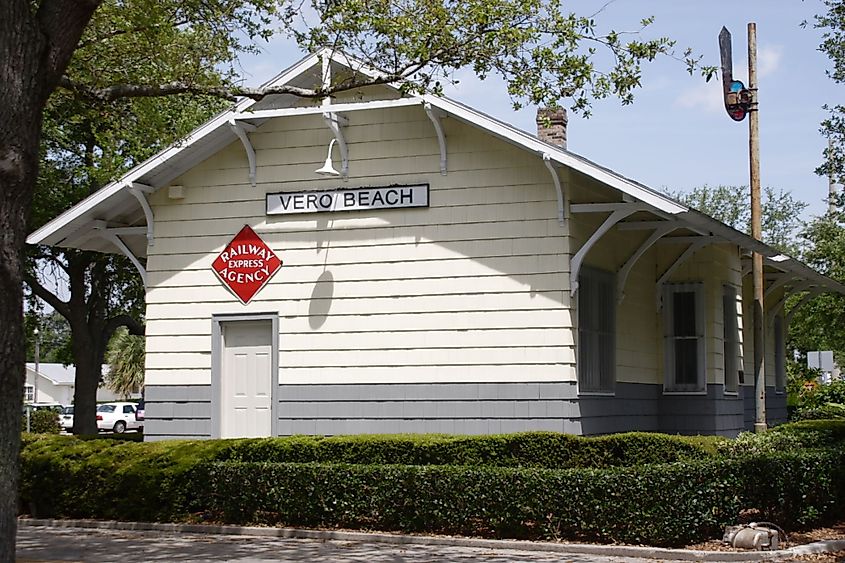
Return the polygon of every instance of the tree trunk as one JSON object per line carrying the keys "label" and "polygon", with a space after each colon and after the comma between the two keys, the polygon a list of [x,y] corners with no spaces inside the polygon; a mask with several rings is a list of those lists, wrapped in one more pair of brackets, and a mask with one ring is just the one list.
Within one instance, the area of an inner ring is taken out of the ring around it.
{"label": "tree trunk", "polygon": [[101,377],[101,370],[104,354],[104,345],[100,336],[103,330],[97,330],[93,327],[83,325],[78,328],[74,325],[72,334],[74,363],[76,368],[74,396],[74,417],[73,434],[96,435],[98,431],[96,420],[96,395]]}
{"label": "tree trunk", "polygon": [[[28,42],[26,38],[9,29],[10,22],[3,22],[0,15],[0,296],[0,390],[0,561],[15,561],[16,516],[18,511],[19,459],[23,388],[25,377],[25,341],[23,327],[23,251],[31,199],[37,175],[41,122],[41,106],[37,100],[40,85],[33,72],[22,67],[27,45],[12,46],[4,36],[12,35],[12,41]],[[34,91],[36,100],[24,98],[27,90]]]}
{"label": "tree trunk", "polygon": [[84,29],[98,5],[98,0],[76,1],[43,0],[37,4],[26,0],[3,0],[0,4],[0,293],[0,406],[0,561],[15,561],[16,516],[18,509],[20,430],[25,368],[25,353],[23,323],[23,254],[31,200],[37,180],[39,150],[43,107],[65,70]]}

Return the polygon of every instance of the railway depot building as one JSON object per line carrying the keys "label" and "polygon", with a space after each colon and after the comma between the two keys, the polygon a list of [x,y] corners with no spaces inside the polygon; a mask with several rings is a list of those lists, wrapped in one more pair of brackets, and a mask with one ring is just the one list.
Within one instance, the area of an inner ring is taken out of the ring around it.
{"label": "railway depot building", "polygon": [[[539,139],[452,100],[430,95],[406,96],[384,85],[348,92],[323,103],[282,95],[243,101],[31,234],[28,242],[127,254],[146,283],[146,439],[366,433],[496,433],[531,430],[594,434],[633,430],[733,435],[754,425],[750,252],[761,252],[765,261],[767,414],[770,424],[786,420],[784,334],[790,318],[783,308],[787,296],[845,289],[799,262],[657,192],[565,150],[564,113],[548,112]],[[335,75],[352,72],[347,57],[325,50],[305,58],[267,84],[314,87],[328,69]]]}

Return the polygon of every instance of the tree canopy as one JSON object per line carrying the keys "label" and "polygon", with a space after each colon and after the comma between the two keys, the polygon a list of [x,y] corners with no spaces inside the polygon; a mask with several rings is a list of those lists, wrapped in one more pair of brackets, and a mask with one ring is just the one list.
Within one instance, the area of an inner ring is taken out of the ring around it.
{"label": "tree canopy", "polygon": [[[334,45],[379,71],[375,77],[358,74],[337,78],[331,85],[306,88],[283,86],[274,91],[315,98],[371,83],[401,83],[406,90],[436,89],[459,69],[467,66],[482,76],[493,73],[501,74],[515,103],[555,105],[569,101],[574,109],[588,113],[591,99],[615,95],[628,104],[641,80],[641,65],[661,55],[677,56],[693,71],[697,63],[688,53],[673,55],[673,41],[614,32],[598,33],[594,15],[578,16],[567,12],[559,0],[336,0],[309,4],[282,0],[78,0],[8,0],[0,4],[0,234],[0,324],[5,328],[0,333],[0,560],[13,560],[17,500],[19,433],[25,357],[23,314],[24,245],[33,197],[40,183],[50,199],[68,181],[68,189],[92,192],[111,174],[132,163],[147,148],[142,137],[125,141],[121,128],[125,99],[180,94],[206,94],[231,100],[241,95],[259,98],[275,92],[245,87],[236,81],[237,54],[253,48],[254,41],[278,32],[292,36],[304,50]],[[118,275],[125,267],[103,264],[91,268],[66,264],[70,280]],[[114,125],[103,129],[92,126],[87,111],[107,115]],[[600,51],[610,54],[607,65],[598,64]],[[79,177],[71,162],[83,163],[84,174]],[[52,140],[42,143],[42,124]],[[94,156],[100,163],[95,172],[90,165]],[[114,324],[104,320],[103,333]]]}
{"label": "tree canopy", "polygon": [[[815,27],[824,30],[819,50],[828,56],[833,67],[825,72],[837,84],[845,84],[845,2],[841,0],[824,0],[824,5],[827,11],[816,16],[814,22]],[[817,173],[831,177],[839,184],[845,183],[845,105],[837,103],[832,105],[826,105],[824,109],[828,112],[828,117],[821,123],[821,134],[831,141],[825,152],[823,164],[817,169]]]}

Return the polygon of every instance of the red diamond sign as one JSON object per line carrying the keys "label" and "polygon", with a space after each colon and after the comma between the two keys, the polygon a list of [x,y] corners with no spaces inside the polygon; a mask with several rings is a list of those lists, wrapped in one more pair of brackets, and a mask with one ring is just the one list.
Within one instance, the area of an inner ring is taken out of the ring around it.
{"label": "red diamond sign", "polygon": [[258,292],[281,267],[282,262],[255,232],[246,224],[241,231],[237,234],[218,257],[213,261],[212,268],[224,284],[245,304]]}

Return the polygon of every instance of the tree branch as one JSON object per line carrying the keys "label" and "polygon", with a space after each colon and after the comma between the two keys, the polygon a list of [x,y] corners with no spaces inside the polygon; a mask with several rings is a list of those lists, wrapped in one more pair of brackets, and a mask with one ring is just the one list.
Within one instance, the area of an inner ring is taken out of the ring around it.
{"label": "tree branch", "polygon": [[41,299],[66,318],[69,318],[70,314],[69,304],[61,300],[42,285],[38,281],[37,279],[29,274],[26,274],[24,280],[34,294]]}
{"label": "tree branch", "polygon": [[160,24],[144,26],[139,26],[127,29],[119,29],[113,30],[108,33],[86,41],[81,41],[78,46],[78,49],[82,49],[109,39],[132,33],[139,33],[162,28],[177,28],[189,24],[191,20],[183,19],[166,24]]}
{"label": "tree branch", "polygon": [[112,335],[120,326],[126,326],[130,334],[139,336],[143,336],[145,333],[145,325],[141,323],[130,315],[123,314],[111,318],[107,321],[103,330],[104,338],[104,342],[108,342]]}
{"label": "tree branch", "polygon": [[99,88],[76,82],[64,75],[58,85],[82,97],[101,102],[108,102],[121,98],[158,97],[177,94],[207,95],[233,101],[243,97],[258,100],[270,95],[289,94],[304,98],[320,99],[341,91],[370,86],[391,83],[405,78],[404,72],[384,74],[364,80],[352,80],[324,89],[310,89],[287,85],[265,88],[252,88],[240,86],[208,86],[176,81],[158,85],[118,84]]}
{"label": "tree branch", "polygon": [[96,9],[100,6],[101,0],[44,0],[39,5],[37,15],[40,30],[46,39],[47,50],[44,70],[49,85],[48,92],[53,90],[53,84],[61,77],[77,46],[84,30]]}

